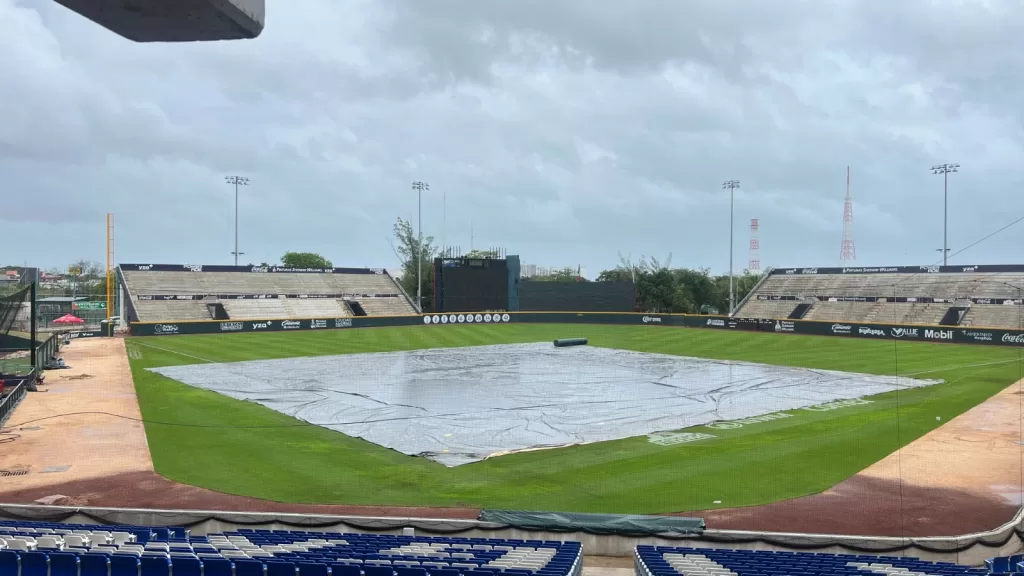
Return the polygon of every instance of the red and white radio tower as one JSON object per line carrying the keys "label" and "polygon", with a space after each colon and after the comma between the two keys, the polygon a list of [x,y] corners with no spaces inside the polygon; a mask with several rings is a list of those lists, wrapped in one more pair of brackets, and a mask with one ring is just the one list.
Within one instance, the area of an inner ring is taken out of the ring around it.
{"label": "red and white radio tower", "polygon": [[759,220],[755,218],[750,220],[750,237],[749,252],[748,271],[756,274],[760,272],[759,243]]}
{"label": "red and white radio tower", "polygon": [[851,261],[856,259],[856,252],[853,234],[853,217],[852,200],[850,194],[850,169],[848,165],[847,170],[847,188],[844,206],[843,225],[843,233],[840,260],[845,261]]}

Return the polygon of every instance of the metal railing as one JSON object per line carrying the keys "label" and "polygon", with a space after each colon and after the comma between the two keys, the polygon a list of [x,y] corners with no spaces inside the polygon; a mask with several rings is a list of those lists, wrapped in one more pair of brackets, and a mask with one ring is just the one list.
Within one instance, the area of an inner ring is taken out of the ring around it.
{"label": "metal railing", "polygon": [[0,398],[0,428],[4,425],[10,415],[27,393],[28,386],[35,378],[35,372],[27,376],[16,384],[9,390],[5,387]]}

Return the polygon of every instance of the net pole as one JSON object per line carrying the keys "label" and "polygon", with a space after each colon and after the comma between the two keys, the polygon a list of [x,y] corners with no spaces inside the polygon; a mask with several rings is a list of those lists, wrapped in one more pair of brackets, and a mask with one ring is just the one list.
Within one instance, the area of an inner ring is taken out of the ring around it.
{"label": "net pole", "polygon": [[38,282],[34,282],[30,284],[30,317],[29,321],[30,327],[30,365],[33,369],[33,373],[39,368],[36,355],[37,343],[37,288]]}

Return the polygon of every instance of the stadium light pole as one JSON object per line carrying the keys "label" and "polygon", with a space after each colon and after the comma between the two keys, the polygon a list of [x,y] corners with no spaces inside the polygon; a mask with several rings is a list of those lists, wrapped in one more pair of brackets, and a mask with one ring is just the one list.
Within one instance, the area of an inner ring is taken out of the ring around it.
{"label": "stadium light pole", "polygon": [[944,215],[943,236],[944,234],[942,253],[943,251],[943,266],[948,266],[948,254],[949,250],[947,241],[948,237],[948,174],[958,172],[960,165],[956,163],[935,165],[931,169],[933,174],[942,174],[944,177]]}
{"label": "stadium light pole", "polygon": [[729,317],[733,313],[735,306],[734,282],[733,267],[733,245],[734,237],[733,233],[734,215],[734,191],[740,187],[740,182],[736,180],[728,180],[723,183],[723,189],[728,189],[730,192],[730,222],[729,277]]}
{"label": "stadium light pole", "polygon": [[225,179],[226,183],[234,185],[235,191],[235,204],[234,227],[234,252],[232,253],[234,256],[234,265],[238,266],[238,256],[243,253],[239,253],[238,238],[238,190],[239,186],[246,186],[249,182],[249,178],[238,176],[227,176]]}
{"label": "stadium light pole", "polygon": [[418,223],[417,260],[417,307],[422,314],[422,264],[423,248],[422,244],[423,240],[422,227],[422,194],[424,190],[429,190],[429,184],[421,181],[412,182],[412,189],[417,191],[418,195]]}

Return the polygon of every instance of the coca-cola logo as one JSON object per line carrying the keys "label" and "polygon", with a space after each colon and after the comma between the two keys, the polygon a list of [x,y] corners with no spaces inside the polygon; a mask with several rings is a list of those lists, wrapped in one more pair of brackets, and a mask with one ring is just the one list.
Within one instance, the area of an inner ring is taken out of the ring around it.
{"label": "coca-cola logo", "polygon": [[801,274],[818,274],[818,269],[816,268],[806,268],[801,270]]}
{"label": "coca-cola logo", "polygon": [[1002,343],[1019,344],[1024,344],[1024,333],[1012,334],[1004,333],[1001,339]]}
{"label": "coca-cola logo", "polygon": [[269,267],[265,267],[261,266],[262,267],[253,267],[251,268],[251,272],[256,273],[265,273],[269,272]]}

